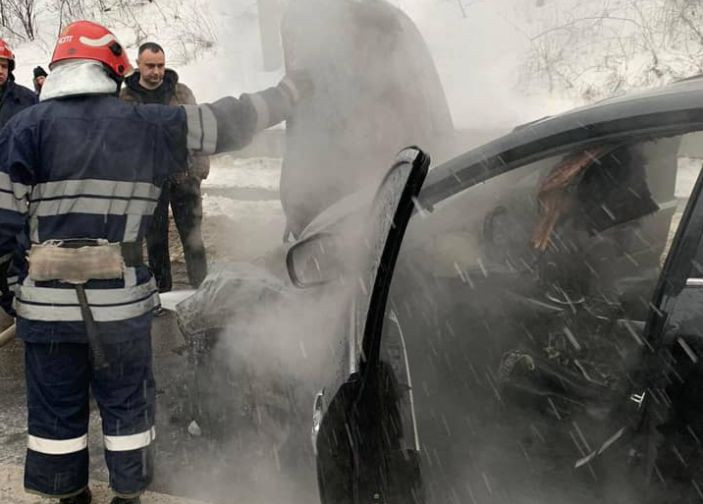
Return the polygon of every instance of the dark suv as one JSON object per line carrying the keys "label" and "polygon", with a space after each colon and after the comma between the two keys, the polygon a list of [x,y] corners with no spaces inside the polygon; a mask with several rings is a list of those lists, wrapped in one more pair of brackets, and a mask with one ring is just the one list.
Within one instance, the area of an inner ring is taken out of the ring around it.
{"label": "dark suv", "polygon": [[334,365],[315,400],[312,426],[322,503],[397,503],[692,502],[703,497],[700,459],[703,424],[699,361],[703,286],[703,206],[698,158],[703,157],[703,79],[693,79],[648,92],[609,100],[519,127],[509,134],[428,171],[429,159],[420,149],[406,149],[375,192],[348,198],[319,215],[287,254],[291,280],[301,288],[324,289],[335,283],[349,290],[348,309],[331,338]]}

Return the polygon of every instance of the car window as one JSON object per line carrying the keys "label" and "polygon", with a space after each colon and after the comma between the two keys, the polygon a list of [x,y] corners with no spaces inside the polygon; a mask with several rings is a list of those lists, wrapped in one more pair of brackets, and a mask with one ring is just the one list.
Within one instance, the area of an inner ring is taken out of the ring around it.
{"label": "car window", "polygon": [[592,462],[578,464],[617,432],[617,410],[624,400],[631,374],[637,369],[650,298],[701,165],[700,133],[643,140],[618,139],[536,161],[467,189],[413,216],[402,246],[386,312],[386,323],[380,353],[402,386],[407,438],[420,446],[423,473],[429,502],[482,501],[499,494],[521,502],[540,502],[544,497],[569,499],[603,486],[595,482],[619,477],[624,464],[606,474]]}

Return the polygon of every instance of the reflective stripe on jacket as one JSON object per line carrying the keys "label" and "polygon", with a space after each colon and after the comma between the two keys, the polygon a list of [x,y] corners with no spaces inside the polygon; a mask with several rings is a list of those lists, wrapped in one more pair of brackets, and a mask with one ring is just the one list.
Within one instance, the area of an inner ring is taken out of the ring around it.
{"label": "reflective stripe on jacket", "polygon": [[[96,95],[45,101],[15,116],[0,133],[0,257],[11,256],[17,246],[16,236],[27,232],[31,243],[41,243],[48,240],[101,238],[113,242],[140,242],[149,224],[160,193],[160,186],[171,173],[165,170],[184,170],[187,162],[187,118],[184,109],[159,106],[132,107],[112,96]],[[105,332],[115,334],[111,341],[130,339],[119,322],[132,320],[142,327],[149,322],[151,310],[158,305],[158,293],[148,270],[144,265],[125,269],[124,279],[91,281],[86,286],[87,297],[96,322],[104,324]],[[42,342],[64,336],[82,341],[84,336],[81,312],[75,292],[71,285],[58,282],[33,282],[22,270],[15,292],[15,307],[18,317],[32,322],[53,324],[51,330],[40,324],[40,330],[24,331],[23,337],[29,341]]]}
{"label": "reflective stripe on jacket", "polygon": [[[81,95],[46,100],[17,114],[0,133],[0,267],[28,243],[73,239],[103,239],[109,242],[141,242],[148,227],[164,181],[173,173],[185,170],[189,152],[208,154],[237,149],[246,145],[257,131],[284,120],[292,106],[278,89],[271,88],[239,99],[228,97],[208,105],[188,105],[181,107],[127,104],[111,94]],[[27,277],[26,268],[19,267],[19,284],[15,289],[15,306],[18,317],[18,334],[27,341],[39,342],[62,341],[86,341],[85,329],[72,285],[56,281],[35,283]],[[92,280],[85,285],[88,300],[101,331],[110,341],[128,340],[149,324],[152,310],[159,302],[149,270],[144,266],[126,268],[123,280]]]}

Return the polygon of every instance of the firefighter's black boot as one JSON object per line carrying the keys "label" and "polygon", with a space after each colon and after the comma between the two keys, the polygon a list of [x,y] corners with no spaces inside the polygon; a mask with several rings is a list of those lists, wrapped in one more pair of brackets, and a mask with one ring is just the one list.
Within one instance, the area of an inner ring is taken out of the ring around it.
{"label": "firefighter's black boot", "polygon": [[79,494],[69,497],[59,499],[59,504],[90,504],[92,500],[92,495],[90,490],[87,486]]}
{"label": "firefighter's black boot", "polygon": [[111,504],[141,504],[141,502],[140,497],[127,498],[119,497],[114,497],[111,502]]}

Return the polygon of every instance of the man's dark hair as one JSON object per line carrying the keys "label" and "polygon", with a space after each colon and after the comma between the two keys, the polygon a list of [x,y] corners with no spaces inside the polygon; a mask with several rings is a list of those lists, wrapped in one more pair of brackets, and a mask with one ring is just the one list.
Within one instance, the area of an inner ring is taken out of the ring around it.
{"label": "man's dark hair", "polygon": [[138,53],[138,55],[141,55],[145,50],[149,50],[152,52],[156,53],[161,52],[165,54],[165,52],[162,47],[158,44],[154,42],[146,42],[139,46]]}

